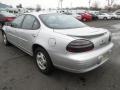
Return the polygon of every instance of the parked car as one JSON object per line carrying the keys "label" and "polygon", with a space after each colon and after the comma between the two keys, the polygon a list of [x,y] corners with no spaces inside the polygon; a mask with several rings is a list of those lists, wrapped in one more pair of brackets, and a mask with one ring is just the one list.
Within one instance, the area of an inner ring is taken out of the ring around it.
{"label": "parked car", "polygon": [[81,16],[82,19],[80,20],[85,21],[92,21],[92,15],[88,13],[79,13],[77,14],[81,15]]}
{"label": "parked car", "polygon": [[78,14],[74,13],[64,12],[63,14],[69,15],[74,17],[78,20],[81,21],[82,20],[82,16]]}
{"label": "parked car", "polygon": [[94,14],[90,14],[92,15],[92,20],[98,20],[98,16]]}
{"label": "parked car", "polygon": [[51,73],[55,66],[56,67],[61,68],[61,69],[72,72],[77,73],[82,73],[90,71],[100,66],[108,60],[111,53],[111,50],[113,46],[113,44],[111,41],[111,34],[108,30],[100,28],[96,28],[90,27],[79,21],[73,17],[68,15],[49,13],[44,13],[40,12],[42,13],[34,13],[24,14],[18,17],[9,24],[9,26],[4,26],[3,28],[3,32],[2,32],[4,44],[7,45],[11,43],[30,55],[35,57],[36,64],[37,64],[42,73],[48,74]]}
{"label": "parked car", "polygon": [[106,13],[99,13],[95,15],[99,16],[98,17],[98,19],[108,20],[111,19],[110,15],[109,15]]}
{"label": "parked car", "polygon": [[6,22],[9,22],[15,19],[16,16],[10,13],[3,11],[5,12],[0,12],[0,30]]}
{"label": "parked car", "polygon": [[120,19],[120,12],[116,12],[115,14],[117,15],[117,19]]}
{"label": "parked car", "polygon": [[72,16],[76,18],[77,20],[81,21],[82,20],[82,16],[78,14],[73,13]]}
{"label": "parked car", "polygon": [[111,19],[113,20],[118,18],[118,16],[114,13],[108,13]]}

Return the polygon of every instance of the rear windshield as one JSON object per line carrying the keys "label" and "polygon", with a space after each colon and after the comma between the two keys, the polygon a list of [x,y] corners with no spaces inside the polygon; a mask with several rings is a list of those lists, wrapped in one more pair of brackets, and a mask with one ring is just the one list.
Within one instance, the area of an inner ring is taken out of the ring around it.
{"label": "rear windshield", "polygon": [[47,27],[55,29],[67,29],[80,28],[88,26],[83,23],[79,21],[73,17],[68,15],[58,14],[44,14],[39,16],[41,20]]}
{"label": "rear windshield", "polygon": [[7,12],[0,12],[0,14],[1,14],[6,17],[15,17],[15,15]]}

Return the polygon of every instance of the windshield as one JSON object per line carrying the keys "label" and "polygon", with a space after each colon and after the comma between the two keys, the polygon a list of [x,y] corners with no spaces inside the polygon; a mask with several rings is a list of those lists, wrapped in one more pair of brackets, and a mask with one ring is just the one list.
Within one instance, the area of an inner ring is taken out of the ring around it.
{"label": "windshield", "polygon": [[88,26],[84,24],[73,17],[68,15],[56,14],[43,14],[45,15],[40,15],[40,18],[45,25],[50,28],[57,29],[67,29],[80,28]]}

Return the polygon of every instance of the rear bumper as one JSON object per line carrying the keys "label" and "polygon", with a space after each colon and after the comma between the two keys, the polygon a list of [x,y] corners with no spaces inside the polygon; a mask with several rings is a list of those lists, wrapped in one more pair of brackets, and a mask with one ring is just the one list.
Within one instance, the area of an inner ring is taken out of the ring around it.
{"label": "rear bumper", "polygon": [[87,19],[87,21],[92,21],[92,17],[90,17],[85,19]]}
{"label": "rear bumper", "polygon": [[[63,54],[65,55],[61,54],[57,54],[57,53],[52,56],[53,64],[58,67],[65,70],[76,73],[82,73],[90,71],[98,67],[104,63],[108,60],[109,60],[109,58],[111,54],[111,50],[113,46],[113,43],[110,43],[110,44],[104,47],[97,50],[95,50],[88,52],[76,54],[73,53],[69,54]],[[105,59],[104,55],[108,55]]]}

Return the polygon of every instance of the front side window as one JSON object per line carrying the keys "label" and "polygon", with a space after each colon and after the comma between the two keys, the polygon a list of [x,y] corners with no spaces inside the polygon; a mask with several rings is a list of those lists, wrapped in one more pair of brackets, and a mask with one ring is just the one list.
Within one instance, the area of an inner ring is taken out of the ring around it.
{"label": "front side window", "polygon": [[18,17],[14,20],[13,21],[12,23],[13,27],[17,28],[21,28],[21,25],[25,16],[26,15],[22,15]]}
{"label": "front side window", "polygon": [[40,18],[41,20],[47,27],[55,29],[67,29],[80,28],[88,26],[84,24],[73,17],[68,15],[58,14],[42,14],[44,15],[40,15]]}
{"label": "front side window", "polygon": [[35,17],[31,15],[27,15],[24,20],[22,26],[23,29],[28,29],[32,30],[32,27],[34,23],[35,19]]}

